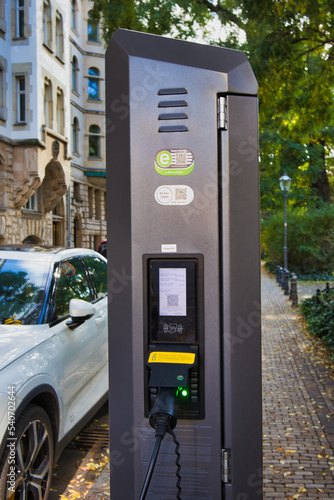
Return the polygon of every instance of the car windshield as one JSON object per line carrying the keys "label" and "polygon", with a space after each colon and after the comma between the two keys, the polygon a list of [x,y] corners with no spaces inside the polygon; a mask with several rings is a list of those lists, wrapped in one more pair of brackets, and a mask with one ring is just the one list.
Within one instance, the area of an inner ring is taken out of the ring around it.
{"label": "car windshield", "polygon": [[0,324],[37,324],[39,319],[43,303],[49,264],[40,260],[35,262],[30,260],[0,259]]}

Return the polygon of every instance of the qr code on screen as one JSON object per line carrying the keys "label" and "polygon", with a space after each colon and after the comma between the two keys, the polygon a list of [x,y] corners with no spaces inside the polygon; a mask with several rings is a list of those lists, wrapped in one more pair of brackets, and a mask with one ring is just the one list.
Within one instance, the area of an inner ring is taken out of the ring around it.
{"label": "qr code on screen", "polygon": [[167,297],[167,306],[169,307],[173,307],[178,306],[178,295],[174,295],[168,294]]}
{"label": "qr code on screen", "polygon": [[185,188],[176,188],[175,191],[175,199],[178,200],[186,200],[187,198],[187,189]]}

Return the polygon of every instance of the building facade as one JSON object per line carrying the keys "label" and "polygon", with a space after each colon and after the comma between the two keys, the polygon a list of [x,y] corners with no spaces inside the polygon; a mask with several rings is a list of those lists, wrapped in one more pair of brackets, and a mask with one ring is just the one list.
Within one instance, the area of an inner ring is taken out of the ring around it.
{"label": "building facade", "polygon": [[35,243],[96,248],[100,241],[106,237],[105,151],[104,52],[98,25],[90,19],[90,2],[85,0],[0,0],[0,243]]}

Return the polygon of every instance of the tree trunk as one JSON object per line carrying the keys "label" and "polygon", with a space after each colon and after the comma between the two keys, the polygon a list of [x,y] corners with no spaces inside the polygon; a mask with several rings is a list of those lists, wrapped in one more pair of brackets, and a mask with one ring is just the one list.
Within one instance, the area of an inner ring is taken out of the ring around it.
{"label": "tree trunk", "polygon": [[315,180],[312,183],[312,188],[316,189],[317,196],[325,202],[330,202],[330,187],[327,173],[326,168],[325,145],[325,141],[321,141],[317,144],[313,144],[315,143],[309,145],[310,161],[310,168],[314,173]]}

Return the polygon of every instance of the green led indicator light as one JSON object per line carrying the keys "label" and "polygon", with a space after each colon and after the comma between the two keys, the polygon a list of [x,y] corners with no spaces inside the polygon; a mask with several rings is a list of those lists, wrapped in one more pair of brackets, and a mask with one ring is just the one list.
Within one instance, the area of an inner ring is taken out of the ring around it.
{"label": "green led indicator light", "polygon": [[188,395],[188,390],[184,388],[180,387],[178,387],[177,390],[176,394],[177,396],[181,395],[183,397],[187,397]]}

